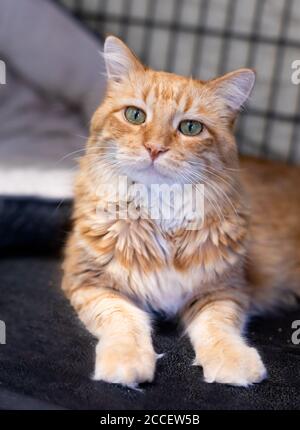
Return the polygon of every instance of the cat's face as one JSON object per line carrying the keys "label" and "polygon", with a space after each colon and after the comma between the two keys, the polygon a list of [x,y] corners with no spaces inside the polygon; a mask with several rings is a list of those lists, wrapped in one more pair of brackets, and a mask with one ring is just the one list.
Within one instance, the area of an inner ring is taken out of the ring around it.
{"label": "cat's face", "polygon": [[251,70],[243,69],[215,80],[205,82],[168,73],[155,71],[144,67],[124,44],[116,37],[109,37],[105,43],[104,55],[108,74],[108,89],[105,99],[95,114],[92,124],[92,132],[98,137],[93,141],[94,148],[99,147],[106,164],[116,168],[121,174],[125,174],[132,180],[146,184],[157,183],[176,183],[203,182],[204,178],[217,173],[221,173],[227,168],[235,166],[236,160],[236,148],[232,132],[233,122],[238,111],[251,92],[254,82],[254,74]]}

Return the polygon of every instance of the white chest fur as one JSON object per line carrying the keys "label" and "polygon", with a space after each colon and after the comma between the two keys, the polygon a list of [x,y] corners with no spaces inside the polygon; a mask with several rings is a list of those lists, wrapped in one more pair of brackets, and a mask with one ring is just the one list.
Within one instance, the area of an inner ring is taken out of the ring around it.
{"label": "white chest fur", "polygon": [[202,271],[200,268],[196,268],[183,274],[179,272],[173,267],[169,267],[145,273],[133,268],[129,270],[123,267],[116,261],[112,261],[109,265],[108,269],[115,279],[121,282],[128,295],[136,299],[143,307],[153,309],[158,311],[162,311],[171,316],[176,314],[188,301],[192,299],[201,287],[201,281]]}
{"label": "white chest fur", "polygon": [[[176,269],[172,262],[172,245],[165,237],[183,228],[189,229],[195,226],[199,227],[202,223],[204,210],[203,193],[195,195],[192,186],[173,185],[169,186],[161,185],[147,187],[140,184],[134,184],[127,188],[123,186],[117,197],[128,203],[128,210],[125,216],[129,218],[128,223],[135,222],[135,217],[141,217],[145,219],[151,218],[152,225],[156,226],[152,239],[158,251],[166,255],[167,263],[163,267],[144,270],[140,267],[133,264],[127,267],[117,259],[113,259],[106,268],[116,281],[122,285],[122,290],[137,300],[144,306],[173,315],[200,290],[203,273],[201,267],[193,267],[183,272]],[[131,229],[127,242],[126,233],[123,237],[121,253],[125,251],[127,247],[139,247],[143,248],[140,244],[141,231],[137,232],[136,238],[133,238],[133,229]],[[145,234],[146,240],[150,237]]]}

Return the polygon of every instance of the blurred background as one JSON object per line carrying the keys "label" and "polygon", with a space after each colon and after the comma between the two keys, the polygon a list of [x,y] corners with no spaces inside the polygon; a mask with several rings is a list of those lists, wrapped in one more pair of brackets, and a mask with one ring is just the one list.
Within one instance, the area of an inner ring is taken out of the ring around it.
{"label": "blurred background", "polygon": [[[100,54],[106,34],[114,34],[123,39],[146,64],[156,69],[161,69],[202,79],[209,79],[241,67],[251,67],[257,71],[257,81],[252,95],[237,123],[236,132],[239,149],[241,153],[298,164],[300,159],[300,74],[300,2],[295,0],[23,0],[0,0],[0,64],[6,66],[6,76],[0,80],[0,252],[9,246],[27,249],[36,243],[39,249],[48,249],[50,243],[62,243],[59,232],[67,230],[73,193],[72,185],[77,166],[77,160],[83,153],[89,130],[90,118],[102,99],[106,89],[105,68]],[[293,65],[298,59],[298,73]]]}
{"label": "blurred background", "polygon": [[237,132],[240,148],[243,152],[295,162],[300,160],[299,132],[300,122],[300,85],[291,84],[292,62],[300,58],[300,2],[295,0],[108,0],[59,0],[66,6],[86,25],[99,34],[112,33],[122,38],[141,57],[143,61],[154,68],[166,70],[203,79],[208,79],[240,67],[251,67],[257,71],[257,81],[254,93],[239,122]]}
{"label": "blurred background", "polygon": [[[249,329],[250,342],[259,345],[267,362],[270,380],[248,390],[203,383],[200,369],[191,366],[193,353],[187,339],[177,333],[175,327],[160,328],[155,340],[156,351],[168,353],[159,361],[157,380],[143,391],[126,389],[91,380],[94,360],[94,340],[79,324],[60,291],[62,251],[70,224],[72,205],[72,183],[77,167],[77,159],[83,154],[89,130],[90,118],[102,99],[106,88],[104,63],[100,53],[106,33],[120,36],[149,66],[206,80],[240,67],[254,67],[257,72],[257,82],[253,93],[238,121],[236,130],[240,152],[296,164],[300,163],[300,83],[293,82],[293,62],[300,59],[300,0],[0,0],[0,258],[0,321],[4,321],[7,328],[7,345],[0,345],[0,409],[56,409],[60,407],[75,409],[203,409],[300,409],[299,346],[291,343],[291,322],[299,319],[299,310],[279,319],[263,320]],[[174,387],[171,396],[169,387]]]}

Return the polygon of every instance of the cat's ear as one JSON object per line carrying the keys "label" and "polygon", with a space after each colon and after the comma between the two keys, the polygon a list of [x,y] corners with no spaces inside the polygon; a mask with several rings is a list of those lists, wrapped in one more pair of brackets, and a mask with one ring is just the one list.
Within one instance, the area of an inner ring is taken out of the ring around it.
{"label": "cat's ear", "polygon": [[114,36],[108,36],[105,41],[104,46],[104,50],[103,54],[105,61],[107,73],[108,78],[116,82],[119,82],[130,74],[130,72],[139,70],[143,72],[144,67],[130,49],[118,38]]}
{"label": "cat's ear", "polygon": [[229,109],[234,112],[238,112],[242,107],[249,97],[253,88],[255,81],[255,72],[250,69],[240,69],[229,73],[219,78],[210,81],[210,85],[212,85],[214,91],[217,96],[221,97]]}

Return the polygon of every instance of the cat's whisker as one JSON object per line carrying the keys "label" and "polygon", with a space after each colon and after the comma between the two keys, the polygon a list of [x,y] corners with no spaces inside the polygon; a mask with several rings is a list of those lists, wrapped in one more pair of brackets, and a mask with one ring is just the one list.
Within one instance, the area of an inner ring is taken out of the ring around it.
{"label": "cat's whisker", "polygon": [[201,176],[198,172],[192,171],[191,174],[192,174],[200,179],[204,179],[208,185],[209,186],[213,189],[216,194],[220,197],[223,195],[237,216],[237,210],[230,199],[227,194],[221,187],[209,180],[209,178]]}
{"label": "cat's whisker", "polygon": [[[234,185],[233,180],[233,178],[228,175],[227,175],[224,177],[219,174],[212,171],[208,168],[203,168],[203,169],[206,173],[210,174],[221,181],[235,192],[238,193],[238,191]],[[226,180],[227,177],[230,180]]]}
{"label": "cat's whisker", "polygon": [[[202,194],[204,198],[206,197],[210,204],[212,208],[217,214],[219,218],[220,221],[224,220],[224,217],[220,207],[216,201],[211,195],[208,190],[204,190],[206,191],[204,192],[200,189],[199,189],[197,184],[193,184],[198,192],[202,193]],[[189,172],[184,171],[186,172],[184,173],[180,173],[185,180],[190,181],[193,183],[193,178],[190,177]],[[215,204],[211,201],[212,197]]]}
{"label": "cat's whisker", "polygon": [[[210,186],[214,189],[219,196],[221,195],[219,193],[221,193],[227,201],[235,213],[235,215],[238,215],[237,210],[236,208],[227,194],[223,189],[216,184],[214,184],[210,182]],[[218,191],[219,189],[219,192]]]}
{"label": "cat's whisker", "polygon": [[[222,169],[234,172],[239,172],[243,170],[245,170],[240,167],[233,168],[226,166],[225,167],[223,164]],[[198,159],[200,164],[203,165],[203,159],[198,155],[195,154],[192,156]],[[219,172],[211,166],[210,167],[211,169],[217,172]]]}
{"label": "cat's whisker", "polygon": [[234,192],[239,193],[239,191],[235,188],[233,184],[226,180],[226,178],[232,180],[232,177],[228,175],[225,175],[225,177],[223,177],[219,174],[221,173],[215,169],[213,169],[215,171],[212,171],[212,169],[207,167],[202,165],[202,163],[195,161],[189,161],[189,164],[195,164],[200,166],[201,171],[204,171],[214,176],[223,182],[231,188]]}
{"label": "cat's whisker", "polygon": [[[224,220],[224,216],[220,206],[214,195],[213,195],[210,193],[208,188],[206,187],[205,193],[207,194],[209,202],[213,207],[214,209],[218,211],[219,219],[222,220],[220,219]],[[197,175],[199,176],[195,179],[199,179],[202,183],[207,184],[207,178],[201,175]],[[196,178],[191,175],[191,172],[188,172],[189,175],[192,181],[196,180],[194,179]],[[214,206],[211,200],[212,198],[215,203],[215,205]],[[220,215],[221,213],[221,217]]]}
{"label": "cat's whisker", "polygon": [[102,159],[98,161],[100,162],[99,163],[103,166],[122,166],[123,163],[120,161],[115,160],[111,159],[112,160],[106,159]]}
{"label": "cat's whisker", "polygon": [[89,139],[89,136],[84,136],[77,134],[71,134],[75,137],[77,137],[87,140]]}
{"label": "cat's whisker", "polygon": [[56,165],[60,164],[61,162],[75,154],[81,153],[86,154],[84,153],[93,154],[93,151],[95,151],[94,153],[96,154],[100,152],[96,150],[99,148],[103,148],[104,149],[108,147],[106,146],[96,146],[95,148],[91,148],[87,150],[85,147],[71,152],[66,154],[58,160],[55,164]]}
{"label": "cat's whisker", "polygon": [[81,153],[86,151],[86,148],[81,148],[83,149],[79,149],[64,155],[63,157],[58,160],[55,164],[56,165],[57,165],[66,159],[72,156],[73,155],[81,152]]}
{"label": "cat's whisker", "polygon": [[221,175],[221,171],[219,171],[224,169],[224,166],[221,167],[220,170],[219,170],[209,167],[198,161],[195,161],[189,160],[188,163],[196,166],[199,166],[200,169],[203,170],[209,171],[211,173],[218,176],[218,177],[223,179],[225,180],[226,178],[231,179],[232,179],[232,176],[227,174],[224,175],[222,171],[222,177]]}

